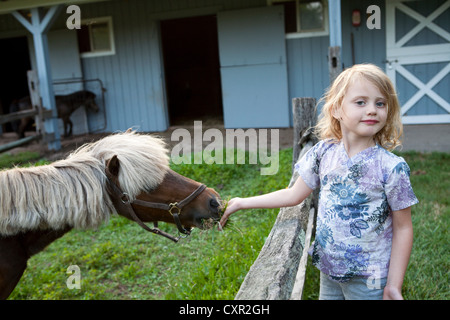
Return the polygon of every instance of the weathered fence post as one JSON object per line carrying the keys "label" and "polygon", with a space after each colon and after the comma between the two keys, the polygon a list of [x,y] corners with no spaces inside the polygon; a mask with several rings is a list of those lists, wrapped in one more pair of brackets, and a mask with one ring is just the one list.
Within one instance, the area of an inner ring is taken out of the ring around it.
{"label": "weathered fence post", "polygon": [[[313,128],[317,121],[316,102],[316,98],[295,98],[293,101],[294,138],[293,153],[293,167],[307,151],[317,143],[317,139],[314,135]],[[303,244],[303,249],[300,260],[294,285],[290,299],[293,300],[300,300],[302,297],[307,265],[308,250],[311,238],[314,231],[314,224],[316,217],[316,209],[318,205],[318,189],[310,196],[310,207],[309,214],[302,217],[305,229],[305,238]],[[293,172],[293,177],[297,175]]]}
{"label": "weathered fence post", "polygon": [[[298,275],[298,269],[305,246],[305,237],[308,232],[307,228],[311,216],[310,212],[313,201],[313,194],[295,207],[281,208],[273,227],[260,253],[245,278],[235,298],[237,300],[287,300],[291,298]],[[294,98],[293,102],[294,124],[294,151],[298,160],[314,143],[312,132],[307,129],[315,124],[315,98]],[[293,185],[299,175],[294,171],[289,186]]]}
{"label": "weathered fence post", "polygon": [[292,100],[293,104],[293,118],[294,130],[293,137],[294,135],[293,148],[293,167],[298,160],[300,152],[306,142],[310,141],[313,126],[315,125],[317,117],[315,108],[316,104],[316,98],[295,98]]}

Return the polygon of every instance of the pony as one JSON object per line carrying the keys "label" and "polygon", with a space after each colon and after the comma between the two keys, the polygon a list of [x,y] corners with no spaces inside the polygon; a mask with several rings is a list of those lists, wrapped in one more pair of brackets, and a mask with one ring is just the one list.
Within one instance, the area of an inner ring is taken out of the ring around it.
{"label": "pony", "polygon": [[77,109],[82,106],[84,106],[88,109],[96,113],[99,111],[99,108],[95,101],[96,95],[90,91],[82,90],[84,91],[78,91],[68,95],[56,95],[55,98],[58,113],[58,117],[63,120],[64,128],[64,137],[68,137],[72,135],[72,130],[73,124],[70,119],[70,115]]}
{"label": "pony", "polygon": [[[64,137],[70,137],[72,134],[73,123],[70,119],[71,114],[77,109],[82,106],[96,113],[100,110],[95,101],[96,95],[90,91],[82,90],[66,95],[55,95],[55,99],[58,117],[62,119],[64,126]],[[31,98],[27,96],[18,100],[14,100],[9,107],[10,113],[14,112],[27,110],[32,108]],[[27,117],[16,121],[12,122],[13,129],[17,134],[19,138],[24,138],[26,129],[33,120],[32,117]]]}
{"label": "pony", "polygon": [[[169,168],[169,160],[167,146],[161,138],[129,130],[109,135],[95,142],[85,144],[62,160],[47,165],[25,168],[16,168],[0,171],[0,299],[6,299],[14,289],[26,268],[28,259],[44,249],[49,244],[73,229],[95,229],[107,222],[113,213],[135,221],[145,229],[177,241],[179,240],[163,232],[156,227],[158,220],[176,224],[181,232],[189,234],[191,228],[205,228],[205,220],[219,221],[220,212],[220,196],[216,191],[177,173]],[[144,222],[155,222],[155,228],[151,229]]]}

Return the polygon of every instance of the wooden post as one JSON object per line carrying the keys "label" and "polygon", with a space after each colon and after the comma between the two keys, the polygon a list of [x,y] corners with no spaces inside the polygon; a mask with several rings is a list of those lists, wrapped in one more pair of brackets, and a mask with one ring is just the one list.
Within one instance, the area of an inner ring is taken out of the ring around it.
{"label": "wooden post", "polygon": [[293,162],[292,166],[294,166],[298,159],[300,152],[303,147],[305,142],[309,140],[312,136],[312,128],[315,124],[317,120],[316,105],[316,99],[308,97],[306,98],[295,98],[292,100],[293,108],[294,139],[293,144]]}
{"label": "wooden post", "polygon": [[329,40],[328,59],[329,71],[330,83],[332,83],[342,70],[341,54],[342,42],[342,32],[341,9],[341,0],[328,1],[329,30]]}
{"label": "wooden post", "polygon": [[40,92],[38,76],[35,70],[29,70],[27,73],[29,93],[30,93],[30,98],[32,106],[32,109],[36,111],[35,120],[36,130],[37,134],[42,135],[44,134],[44,123],[42,103],[40,95]]}
{"label": "wooden post", "polygon": [[293,289],[291,295],[290,300],[301,300],[303,292],[304,285],[306,278],[306,272],[308,255],[308,251],[310,247],[311,239],[313,233],[315,218],[315,208],[311,208],[309,214],[308,219],[308,223],[306,231],[304,246],[297,273]]}
{"label": "wooden post", "polygon": [[51,110],[52,110],[52,117],[45,122],[45,126],[46,132],[54,135],[54,141],[49,141],[48,146],[50,150],[59,150],[61,147],[56,104],[53,89],[49,57],[47,33],[64,6],[58,5],[49,8],[45,14],[44,8],[31,8],[31,22],[20,13],[17,11],[12,12],[12,14],[33,36],[36,58],[36,63],[38,67],[38,74],[40,89],[40,95],[42,98],[43,106]]}
{"label": "wooden post", "polygon": [[[294,98],[293,101],[294,138],[293,153],[293,167],[309,149],[317,143],[317,137],[315,137],[313,128],[317,122],[316,99],[314,98]],[[316,214],[316,210],[318,202],[318,191],[315,191],[310,197],[310,202],[311,200],[309,215],[304,214],[303,218],[305,226],[307,225],[302,254],[300,260],[294,285],[290,299],[293,300],[301,300],[302,296],[306,273],[308,250],[309,250],[311,237],[314,232],[314,225]]]}
{"label": "wooden post", "polygon": [[339,46],[335,46],[333,47],[329,47],[328,57],[329,59],[328,63],[329,67],[329,71],[330,83],[334,83],[333,82],[336,78],[342,71],[342,66],[340,48]]}

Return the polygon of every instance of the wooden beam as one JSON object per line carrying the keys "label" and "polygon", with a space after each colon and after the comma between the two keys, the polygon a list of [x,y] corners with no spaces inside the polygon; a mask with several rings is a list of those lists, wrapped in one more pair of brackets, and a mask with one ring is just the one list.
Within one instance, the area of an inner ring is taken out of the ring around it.
{"label": "wooden beam", "polygon": [[337,46],[333,46],[335,47],[329,47],[328,54],[328,59],[329,73],[330,83],[334,83],[333,82],[336,78],[342,71],[341,52],[341,47]]}
{"label": "wooden beam", "polygon": [[24,10],[39,7],[47,7],[59,5],[64,5],[68,6],[72,4],[79,5],[89,3],[109,1],[111,0],[42,0],[38,1],[34,0],[15,0],[13,1],[6,1],[0,2],[0,14],[5,14],[20,10]]}
{"label": "wooden beam", "polygon": [[38,111],[36,110],[28,110],[24,111],[21,111],[3,115],[0,116],[0,125],[14,121],[19,120],[23,118],[32,117],[38,114]]}
{"label": "wooden beam", "polygon": [[329,46],[332,47],[337,46],[342,47],[342,33],[341,10],[341,0],[329,0],[328,3],[329,30],[329,38],[330,42]]}
{"label": "wooden beam", "polygon": [[48,147],[51,150],[57,150],[61,149],[61,145],[58,124],[58,117],[52,82],[48,45],[47,32],[55,20],[62,9],[63,5],[58,5],[57,7],[53,7],[45,12],[45,9],[41,7],[35,7],[31,9],[31,22],[26,19],[18,12],[13,13],[17,20],[23,24],[32,34],[34,43],[36,59],[36,64],[38,67],[38,81],[35,82],[39,85],[39,92],[42,98],[42,107],[52,110],[52,118],[48,119],[44,124],[46,133],[54,133],[55,141],[49,142]]}
{"label": "wooden beam", "polygon": [[32,33],[34,32],[33,27],[30,21],[25,18],[19,11],[15,11],[11,13],[30,33]]}
{"label": "wooden beam", "polygon": [[51,7],[50,7],[46,14],[42,18],[39,25],[41,33],[46,34],[49,30],[53,23],[56,19],[63,8],[63,5],[59,5]]}
{"label": "wooden beam", "polygon": [[328,57],[329,73],[330,83],[333,83],[334,79],[341,73],[342,69],[342,65],[341,58],[342,54],[341,50],[342,46],[342,32],[341,9],[341,0],[328,0],[329,20],[329,44]]}

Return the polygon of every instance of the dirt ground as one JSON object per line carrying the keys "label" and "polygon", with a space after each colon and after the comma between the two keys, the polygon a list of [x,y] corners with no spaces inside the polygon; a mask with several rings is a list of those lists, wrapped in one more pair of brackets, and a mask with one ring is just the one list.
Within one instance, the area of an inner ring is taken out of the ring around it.
{"label": "dirt ground", "polygon": [[[57,151],[50,151],[45,143],[35,141],[23,146],[7,151],[9,153],[14,154],[26,151],[36,152],[40,153],[42,157],[50,161],[53,161],[64,158],[70,153],[86,143],[90,143],[108,135],[109,133],[98,133],[94,134],[90,134],[78,135],[67,138],[61,138],[61,150]],[[150,134],[163,138],[168,145],[170,149],[185,139],[183,138],[177,138],[179,134],[172,135],[175,130],[182,129],[187,129],[191,137],[192,145],[195,133],[193,123],[192,125],[172,126],[165,131],[161,132],[151,132]],[[271,137],[277,130],[279,137],[279,149],[283,149],[292,147],[293,141],[293,128],[286,128],[274,129],[276,128],[260,132],[260,129],[255,129],[257,133],[265,134],[268,140],[267,143],[268,149],[271,145]],[[223,144],[225,148],[226,130],[223,125],[215,123],[210,124],[203,122],[201,128],[197,128],[196,135],[201,131],[202,136],[199,138],[203,140],[203,135],[205,131],[212,128],[220,130],[224,140]],[[0,134],[0,145],[2,145],[17,140],[16,134],[11,132]],[[203,141],[203,147],[210,144],[212,141]],[[26,136],[36,134],[27,131]],[[186,131],[179,131],[175,133],[186,133]],[[244,134],[246,133],[248,129],[243,129]],[[242,147],[238,145],[237,147]]]}

